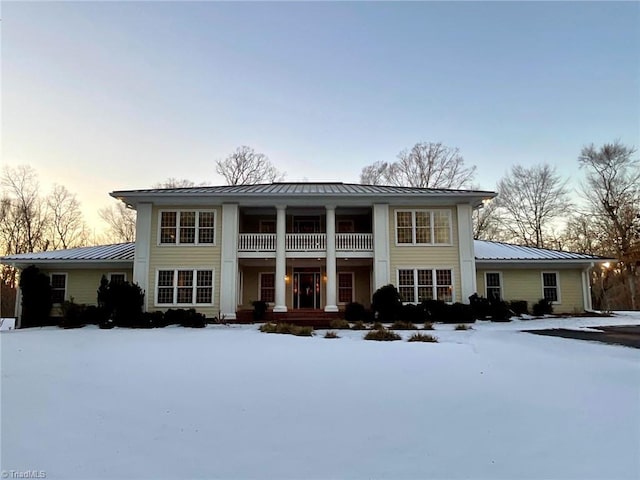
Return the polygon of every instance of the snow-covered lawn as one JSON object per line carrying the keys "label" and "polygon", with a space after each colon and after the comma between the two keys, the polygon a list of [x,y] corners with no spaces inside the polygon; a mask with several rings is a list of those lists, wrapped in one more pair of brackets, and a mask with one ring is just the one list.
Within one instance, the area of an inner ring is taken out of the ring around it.
{"label": "snow-covered lawn", "polygon": [[505,324],[482,322],[469,331],[453,331],[453,325],[438,325],[433,333],[441,343],[369,342],[362,340],[364,332],[340,331],[341,339],[308,338],[259,333],[256,326],[219,326],[196,330],[174,327],[152,330],[34,329],[3,332],[0,336],[2,367],[1,469],[6,472],[43,471],[50,478],[241,478],[367,478],[425,479],[429,478],[640,479],[640,349],[522,333],[518,330],[558,326],[584,328],[599,325],[640,324],[640,313],[608,318],[517,321]]}

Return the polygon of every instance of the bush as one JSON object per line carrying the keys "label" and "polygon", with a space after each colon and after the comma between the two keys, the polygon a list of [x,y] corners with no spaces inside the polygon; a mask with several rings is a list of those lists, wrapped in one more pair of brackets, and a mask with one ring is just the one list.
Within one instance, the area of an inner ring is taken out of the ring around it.
{"label": "bush", "polygon": [[396,321],[391,325],[390,329],[395,330],[416,330],[417,328],[414,323],[406,321]]}
{"label": "bush", "polygon": [[152,328],[162,328],[167,326],[164,313],[161,311],[154,311],[152,312],[145,312],[143,315],[144,319],[144,323],[150,324]]}
{"label": "bush", "polygon": [[402,302],[398,291],[395,286],[390,284],[379,288],[373,295],[372,302],[372,310],[377,313],[377,319],[382,322],[387,322],[391,323],[395,321],[400,313],[402,308]]}
{"label": "bush", "polygon": [[347,320],[338,318],[336,319],[331,320],[330,324],[330,328],[335,329],[349,329],[351,328],[349,323]]}
{"label": "bush", "polygon": [[361,321],[357,321],[351,326],[352,330],[366,330],[368,329],[366,325]]}
{"label": "bush", "polygon": [[380,322],[375,322],[372,327],[372,330],[382,330],[385,328],[383,324]]}
{"label": "bush", "polygon": [[491,300],[491,322],[509,322],[511,317],[513,313],[510,309],[508,304],[504,301],[495,299],[496,300]]}
{"label": "bush", "polygon": [[21,327],[43,326],[51,324],[49,317],[52,305],[50,280],[48,276],[35,266],[30,266],[21,271],[19,286],[22,293],[22,310]]}
{"label": "bush", "polygon": [[449,307],[449,315],[450,315],[448,323],[474,323],[476,319],[473,312],[473,308],[469,305],[461,303],[455,303]]}
{"label": "bush", "polygon": [[425,322],[424,325],[424,330],[434,330],[432,322]]}
{"label": "bush", "polygon": [[371,330],[364,336],[364,340],[386,341],[390,341],[401,340],[401,336],[394,332],[386,329],[380,330]]}
{"label": "bush", "polygon": [[491,302],[487,299],[477,295],[479,294],[475,293],[469,297],[471,307],[474,318],[483,320],[491,316]]}
{"label": "bush", "polygon": [[[171,325],[180,325],[184,327],[197,328],[201,328],[205,327],[207,323],[206,318],[203,314],[199,313],[194,309],[170,309],[165,312],[162,321],[162,326]],[[157,317],[159,322],[161,320]]]}
{"label": "bush", "polygon": [[464,331],[472,329],[472,327],[466,324],[457,324],[454,330],[459,331]]}
{"label": "bush", "polygon": [[423,301],[421,305],[423,310],[425,313],[425,321],[438,322],[446,322],[449,317],[449,306],[444,301],[440,300],[435,300],[432,299]]}
{"label": "bush", "polygon": [[109,317],[112,318],[115,324],[120,327],[138,327],[142,325],[142,310],[144,302],[144,293],[138,285],[127,282],[119,283],[107,282],[105,277],[103,276],[97,292],[98,296],[98,303],[99,307],[104,309]]}
{"label": "bush", "polygon": [[407,304],[402,306],[400,316],[401,319],[406,322],[410,322],[416,324],[424,322],[426,316],[425,311],[422,305]]}
{"label": "bush", "polygon": [[513,313],[518,316],[529,314],[528,306],[528,302],[524,300],[514,300],[509,302],[509,306]]}
{"label": "bush", "polygon": [[406,341],[411,342],[423,342],[436,343],[438,342],[437,338],[429,334],[415,333]]}
{"label": "bush", "polygon": [[108,318],[107,312],[102,308],[91,305],[87,305],[82,312],[82,322],[86,325],[98,325]]}
{"label": "bush", "polygon": [[352,323],[366,320],[367,316],[365,307],[361,304],[356,302],[351,302],[353,303],[348,303],[345,307],[344,316],[345,320]]}
{"label": "bush", "polygon": [[327,331],[325,334],[324,338],[331,339],[340,338],[337,333],[338,332],[332,331]]}
{"label": "bush", "polygon": [[58,326],[65,329],[80,328],[85,326],[84,319],[84,312],[86,306],[74,303],[73,300],[69,301],[65,301],[61,307],[63,314],[58,324]]}
{"label": "bush", "polygon": [[258,300],[252,302],[254,309],[253,314],[253,318],[254,322],[262,322],[265,318],[268,306],[266,301]]}
{"label": "bush", "polygon": [[313,327],[309,326],[298,326],[290,324],[284,323],[265,323],[258,329],[264,333],[289,334],[299,336],[312,336],[314,333]]}
{"label": "bush", "polygon": [[113,319],[109,317],[107,317],[99,323],[99,328],[102,329],[111,329],[115,327],[115,323]]}
{"label": "bush", "polygon": [[537,303],[532,306],[532,312],[534,316],[541,316],[553,313],[553,308],[552,304],[549,300],[542,298]]}

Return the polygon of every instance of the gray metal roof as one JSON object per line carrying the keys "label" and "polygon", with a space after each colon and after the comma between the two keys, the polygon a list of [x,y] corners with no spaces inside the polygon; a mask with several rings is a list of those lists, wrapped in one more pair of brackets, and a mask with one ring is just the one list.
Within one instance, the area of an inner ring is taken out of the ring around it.
{"label": "gray metal roof", "polygon": [[24,264],[30,262],[44,263],[62,261],[117,262],[133,262],[134,258],[135,242],[125,243],[75,248],[63,250],[50,251],[9,255],[0,258],[3,263],[14,264]]}
{"label": "gray metal roof", "polygon": [[277,183],[246,185],[203,186],[180,188],[166,188],[133,190],[115,191],[110,194],[114,197],[139,194],[186,195],[281,195],[366,195],[426,195],[430,194],[441,195],[453,195],[468,194],[494,196],[494,192],[486,191],[424,188],[375,185],[353,184],[338,182],[275,182]]}
{"label": "gray metal roof", "polygon": [[612,260],[603,257],[592,255],[570,252],[523,246],[497,242],[478,240],[474,240],[474,247],[476,260],[481,262],[484,261],[546,261],[573,261],[601,261]]}

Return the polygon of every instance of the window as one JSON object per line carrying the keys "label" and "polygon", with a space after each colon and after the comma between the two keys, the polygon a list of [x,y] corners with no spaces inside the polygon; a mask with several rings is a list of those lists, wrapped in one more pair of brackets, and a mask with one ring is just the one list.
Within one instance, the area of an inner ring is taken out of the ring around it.
{"label": "window", "polygon": [[398,289],[403,302],[408,303],[419,303],[425,300],[434,299],[442,300],[448,302],[453,302],[452,270],[448,269],[398,269]]}
{"label": "window", "polygon": [[543,293],[543,297],[547,300],[551,302],[555,303],[559,302],[560,297],[559,290],[558,272],[542,272]]}
{"label": "window", "polygon": [[171,270],[160,270],[157,272],[156,305],[209,305],[213,304],[213,270],[199,269],[175,269]]}
{"label": "window", "polygon": [[449,210],[416,210],[406,211],[396,211],[396,240],[398,244],[411,245],[438,245],[451,243],[451,214]]}
{"label": "window", "polygon": [[160,244],[170,244],[211,245],[215,243],[215,211],[184,210],[186,211],[164,211],[160,212],[160,232],[159,234]]}
{"label": "window", "polygon": [[66,297],[67,277],[67,273],[51,273],[51,298],[53,304],[61,304],[65,301]]}
{"label": "window", "polygon": [[501,284],[501,276],[499,272],[485,272],[486,298],[491,299],[493,298],[498,299],[502,299]]}
{"label": "window", "polygon": [[109,273],[108,275],[108,279],[111,283],[116,284],[123,284],[126,280],[126,274],[124,273]]}
{"label": "window", "polygon": [[269,303],[275,303],[275,273],[260,273],[259,278],[260,286],[259,284],[260,292],[259,300]]}
{"label": "window", "polygon": [[354,276],[353,272],[338,272],[338,303],[342,303],[345,304],[353,302]]}
{"label": "window", "polygon": [[336,225],[336,229],[337,233],[352,233],[356,230],[354,228],[354,224],[353,220],[337,220]]}

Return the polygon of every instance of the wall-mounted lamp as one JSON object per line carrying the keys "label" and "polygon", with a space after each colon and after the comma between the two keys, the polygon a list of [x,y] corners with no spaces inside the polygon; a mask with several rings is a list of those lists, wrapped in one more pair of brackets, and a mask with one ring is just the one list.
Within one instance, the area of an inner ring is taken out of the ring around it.
{"label": "wall-mounted lamp", "polygon": [[287,275],[284,276],[285,283],[289,283],[290,279],[291,278]]}

